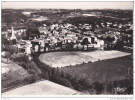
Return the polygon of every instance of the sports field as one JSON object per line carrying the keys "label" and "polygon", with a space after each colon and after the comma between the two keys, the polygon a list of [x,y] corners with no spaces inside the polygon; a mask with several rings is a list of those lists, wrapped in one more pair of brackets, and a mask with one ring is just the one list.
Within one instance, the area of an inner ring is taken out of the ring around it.
{"label": "sports field", "polygon": [[39,57],[40,60],[46,64],[52,67],[61,67],[70,66],[74,66],[78,64],[81,64],[90,62],[94,62],[96,61],[109,59],[121,57],[126,56],[131,54],[129,53],[123,52],[115,50],[107,51],[100,51],[96,50],[98,51],[86,52],[68,52],[70,51],[66,52],[54,52],[41,54]]}

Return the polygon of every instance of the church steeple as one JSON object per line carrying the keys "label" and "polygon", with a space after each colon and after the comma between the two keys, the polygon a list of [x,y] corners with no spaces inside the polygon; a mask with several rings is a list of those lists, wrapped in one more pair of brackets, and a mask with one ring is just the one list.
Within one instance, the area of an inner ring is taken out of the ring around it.
{"label": "church steeple", "polygon": [[13,27],[12,25],[11,32],[11,39],[10,37],[11,40],[16,39],[15,32]]}

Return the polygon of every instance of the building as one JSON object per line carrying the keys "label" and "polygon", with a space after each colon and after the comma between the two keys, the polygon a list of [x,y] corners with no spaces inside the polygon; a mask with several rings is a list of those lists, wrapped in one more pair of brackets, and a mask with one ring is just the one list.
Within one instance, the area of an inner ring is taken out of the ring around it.
{"label": "building", "polygon": [[11,34],[10,40],[16,39],[15,32],[13,28],[13,27],[12,25]]}
{"label": "building", "polygon": [[47,34],[48,33],[48,29],[47,31],[46,27],[39,27],[38,29],[41,35],[42,34]]}
{"label": "building", "polygon": [[18,51],[21,52],[28,54],[28,55],[32,53],[32,49],[31,51],[32,47],[32,45],[30,41],[21,41],[21,42],[17,44]]}
{"label": "building", "polygon": [[96,42],[96,46],[95,44],[94,48],[102,50],[104,50],[104,41],[103,40],[99,40],[99,38]]}

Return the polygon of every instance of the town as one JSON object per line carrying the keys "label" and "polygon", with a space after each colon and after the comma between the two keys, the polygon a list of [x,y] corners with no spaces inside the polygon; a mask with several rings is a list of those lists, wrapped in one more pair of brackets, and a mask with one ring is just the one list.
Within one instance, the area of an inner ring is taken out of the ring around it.
{"label": "town", "polygon": [[[13,45],[11,46],[10,44],[10,48],[14,48],[14,49],[20,51],[18,52],[23,52],[27,54],[28,55],[32,54],[34,52],[43,52],[58,50],[87,50],[102,49],[100,50],[109,49],[115,49],[113,48],[117,45],[118,41],[122,41],[124,43],[122,46],[131,50],[134,48],[132,47],[134,46],[128,45],[132,43],[132,33],[128,33],[131,32],[132,32],[133,27],[133,23],[131,22],[126,23],[122,25],[120,22],[118,25],[118,22],[113,23],[111,22],[107,22],[103,23],[100,23],[100,26],[98,25],[93,26],[92,24],[80,24],[77,26],[72,24],[66,23],[57,23],[49,25],[43,24],[39,27],[35,31],[31,29],[27,30],[26,28],[18,28],[17,24],[16,27],[13,26],[2,32],[3,37],[8,40],[14,41]],[[96,28],[108,28],[112,29],[102,33],[99,31],[98,33],[95,29]],[[21,36],[24,35],[24,34],[28,35],[24,38],[27,38],[27,40],[23,40]],[[26,31],[30,31],[28,30],[33,31],[28,34],[26,34]],[[6,49],[5,45],[2,47]]]}
{"label": "town", "polygon": [[[4,63],[4,67],[2,67],[2,83],[7,85],[3,85],[3,92],[7,91],[14,87],[16,87],[13,82],[17,80],[15,79],[9,81],[8,77],[12,75],[12,68],[6,68],[5,66],[11,62],[12,62],[16,65],[23,66],[22,68],[23,72],[20,72],[24,79],[15,84],[26,84],[41,80],[42,78],[51,80],[52,81],[74,89],[78,91],[83,91],[83,84],[81,88],[76,88],[74,84],[70,83],[73,85],[63,83],[64,78],[71,80],[67,78],[69,74],[65,75],[60,74],[59,77],[62,77],[61,81],[56,77],[57,70],[59,74],[60,72],[66,68],[60,69],[56,68],[56,69],[50,68],[54,66],[49,65],[46,67],[42,67],[48,65],[43,65],[42,62],[37,60],[40,55],[44,54],[48,54],[52,52],[84,52],[88,53],[101,52],[107,52],[115,50],[119,52],[118,56],[121,52],[125,52],[125,55],[130,55],[127,53],[133,54],[133,10],[87,10],[75,9],[71,10],[61,9],[42,9],[34,10],[26,9],[20,10],[2,9],[2,33],[1,31],[2,43],[1,47],[2,49],[2,63]],[[121,89],[126,89],[121,87],[118,92],[109,92],[107,93],[117,94],[121,93],[121,94],[125,93],[126,95],[126,90],[121,90],[125,92],[121,92],[120,93]],[[132,73],[132,63],[130,69],[129,67],[127,72],[131,80],[133,75],[128,72]],[[33,80],[35,81],[29,79],[31,77],[37,78]],[[99,91],[95,93],[99,94],[104,91]],[[129,92],[127,94],[133,93],[125,87]],[[9,87],[11,83],[13,86]],[[99,57],[98,61],[101,59]],[[81,63],[82,65],[85,61]],[[27,76],[27,80],[25,79]],[[100,86],[97,90],[99,90]],[[88,92],[91,94],[92,92]],[[120,66],[122,65],[117,65]]]}

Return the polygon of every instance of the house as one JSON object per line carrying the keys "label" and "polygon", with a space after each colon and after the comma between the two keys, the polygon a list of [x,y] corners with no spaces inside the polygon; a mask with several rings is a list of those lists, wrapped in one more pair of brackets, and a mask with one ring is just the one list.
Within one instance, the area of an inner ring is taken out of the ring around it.
{"label": "house", "polygon": [[34,50],[36,52],[40,51],[39,50],[39,46],[37,45],[35,45]]}
{"label": "house", "polygon": [[54,29],[53,34],[57,34],[58,36],[59,32],[55,30]]}
{"label": "house", "polygon": [[94,25],[97,27],[99,27],[99,25]]}
{"label": "house", "polygon": [[78,38],[78,42],[82,42],[83,41],[83,37],[81,36],[79,37]]}
{"label": "house", "polygon": [[22,52],[27,54],[31,54],[31,50],[32,46],[31,41],[21,41],[16,45],[17,47],[19,52]]}
{"label": "house", "polygon": [[117,28],[118,26],[117,22],[116,21],[113,25],[113,27]]}
{"label": "house", "polygon": [[72,42],[75,43],[77,43],[77,40],[79,39],[73,38],[72,37]]}
{"label": "house", "polygon": [[99,38],[96,42],[96,46],[93,47],[99,49],[101,50],[104,50],[104,41],[103,40],[99,40]]}
{"label": "house", "polygon": [[74,49],[78,49],[78,44],[74,44],[73,47]]}
{"label": "house", "polygon": [[66,35],[63,33],[59,33],[60,38],[61,37],[64,37]]}
{"label": "house", "polygon": [[47,34],[48,33],[48,29],[47,31],[46,27],[39,27],[38,29],[41,35],[42,34]]}
{"label": "house", "polygon": [[112,24],[113,23],[107,22],[107,27],[110,27]]}
{"label": "house", "polygon": [[2,51],[1,53],[1,57],[5,57],[6,55],[6,51]]}
{"label": "house", "polygon": [[88,44],[88,50],[94,50],[94,45],[92,44]]}
{"label": "house", "polygon": [[89,38],[88,36],[88,42],[91,43],[92,43],[91,40],[90,36]]}
{"label": "house", "polygon": [[62,50],[66,50],[67,49],[67,45],[66,44],[62,44]]}
{"label": "house", "polygon": [[71,43],[72,41],[72,39],[66,39],[67,44],[68,43]]}
{"label": "house", "polygon": [[31,54],[31,52],[32,44],[28,44],[24,46],[26,47],[25,50],[26,54]]}
{"label": "house", "polygon": [[94,35],[94,32],[90,31],[83,32],[84,35],[90,36]]}
{"label": "house", "polygon": [[118,26],[118,28],[122,29],[123,25],[120,23]]}
{"label": "house", "polygon": [[43,41],[44,40],[35,39],[37,40],[33,40],[31,41],[32,47],[34,50],[34,52],[36,52],[40,51],[40,45]]}
{"label": "house", "polygon": [[43,52],[45,47],[45,43],[46,42],[42,41],[40,43],[40,52]]}
{"label": "house", "polygon": [[66,29],[62,29],[62,33],[67,33],[68,31]]}
{"label": "house", "polygon": [[95,43],[97,41],[97,37],[93,36],[89,37],[91,38],[91,43]]}
{"label": "house", "polygon": [[83,44],[82,46],[80,42],[78,45],[78,50],[82,50],[83,48]]}

